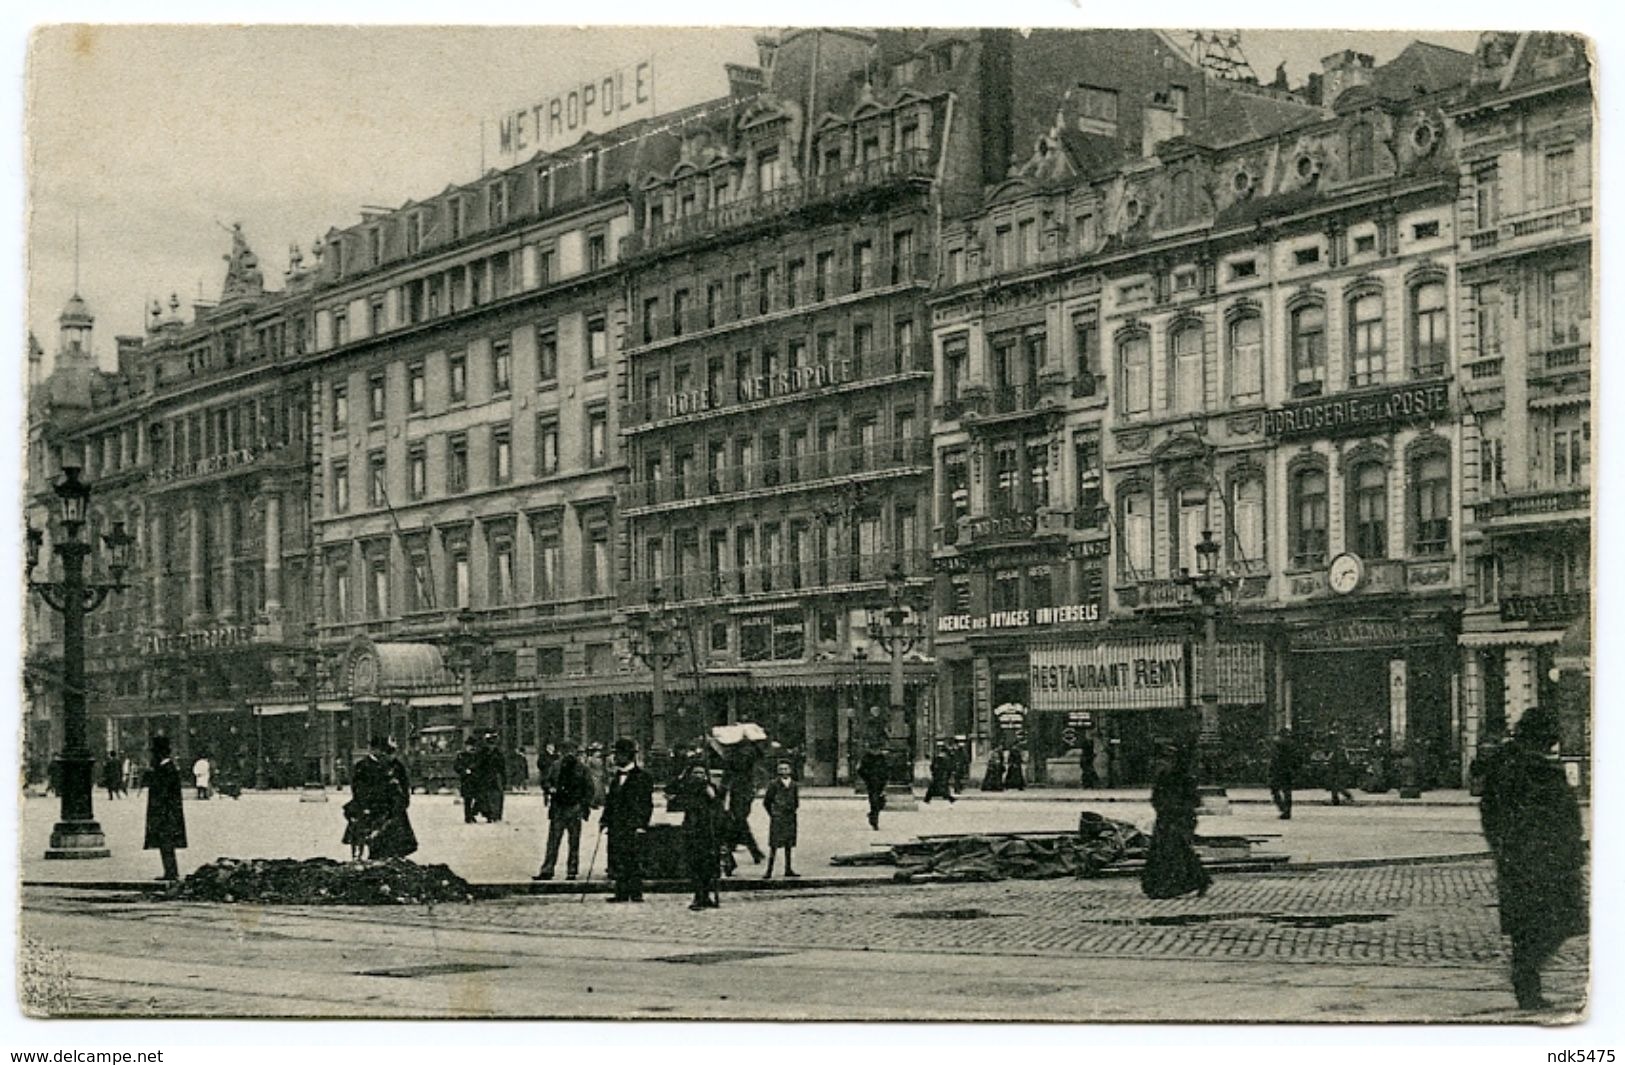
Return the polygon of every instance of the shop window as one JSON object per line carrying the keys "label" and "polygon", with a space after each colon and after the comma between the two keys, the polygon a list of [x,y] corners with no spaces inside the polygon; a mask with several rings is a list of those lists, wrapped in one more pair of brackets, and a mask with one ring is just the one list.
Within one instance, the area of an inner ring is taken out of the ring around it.
{"label": "shop window", "polygon": [[1149,492],[1137,491],[1125,495],[1121,501],[1120,532],[1121,540],[1121,554],[1127,569],[1126,576],[1137,580],[1148,579],[1152,572],[1152,530],[1151,499]]}
{"label": "shop window", "polygon": [[1199,572],[1199,563],[1196,548],[1204,539],[1203,532],[1212,530],[1210,514],[1208,492],[1205,487],[1191,486],[1178,491],[1175,498],[1176,514],[1174,571]]}
{"label": "shop window", "polygon": [[991,597],[990,608],[995,611],[1006,611],[1019,609],[1021,605],[1020,588],[1022,574],[1019,569],[1004,569],[994,571],[991,586]]}

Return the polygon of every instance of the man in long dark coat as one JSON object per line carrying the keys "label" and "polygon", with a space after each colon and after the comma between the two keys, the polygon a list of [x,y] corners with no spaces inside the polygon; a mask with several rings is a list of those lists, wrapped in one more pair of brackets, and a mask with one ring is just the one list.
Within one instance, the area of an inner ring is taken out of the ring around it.
{"label": "man in long dark coat", "polygon": [[1560,736],[1555,715],[1543,708],[1528,710],[1517,726],[1513,741],[1489,758],[1481,807],[1483,830],[1495,856],[1501,930],[1511,938],[1512,984],[1520,1009],[1538,1009],[1550,1006],[1542,994],[1540,969],[1568,937],[1585,933],[1588,923],[1584,881],[1586,854],[1578,806],[1560,766],[1547,757]]}
{"label": "man in long dark coat", "polygon": [[1301,756],[1290,729],[1282,727],[1272,748],[1268,774],[1271,796],[1277,807],[1280,819],[1291,819],[1292,812],[1293,790]]}
{"label": "man in long dark coat", "polygon": [[889,775],[889,766],[887,756],[883,748],[877,744],[871,744],[860,760],[856,773],[866,790],[868,802],[868,820],[873,830],[878,830],[880,814],[886,803],[885,791]]}
{"label": "man in long dark coat", "polygon": [[636,763],[636,747],[630,739],[616,740],[614,747],[615,769],[607,788],[601,820],[601,831],[607,831],[609,871],[614,880],[614,893],[607,901],[616,903],[643,902],[641,846],[653,812],[652,783],[648,775]]}
{"label": "man in long dark coat", "polygon": [[673,806],[683,812],[682,833],[685,866],[693,883],[694,893],[689,909],[698,911],[719,906],[718,880],[720,875],[722,851],[726,835],[731,829],[727,812],[723,808],[722,793],[710,780],[705,765],[697,764],[690,767],[675,789]]}
{"label": "man in long dark coat", "polygon": [[723,783],[725,806],[728,822],[725,828],[730,871],[733,867],[732,852],[736,846],[744,845],[754,861],[758,865],[763,861],[764,854],[751,829],[749,819],[755,799],[756,777],[756,759],[753,751],[743,743],[728,753]]}
{"label": "man in long dark coat", "polygon": [[456,755],[453,765],[458,781],[459,792],[462,800],[465,823],[474,823],[481,809],[477,767],[479,756],[476,739],[470,736],[465,741],[464,749]]}
{"label": "man in long dark coat", "polygon": [[557,762],[549,765],[551,799],[548,806],[549,828],[544,859],[535,880],[550,880],[554,876],[560,845],[568,836],[567,879],[574,880],[578,877],[579,867],[581,825],[590,812],[594,791],[588,769],[578,760],[574,745],[567,745]]}
{"label": "man in long dark coat", "polygon": [[494,734],[487,734],[481,744],[476,763],[476,773],[482,812],[488,822],[500,822],[503,816],[507,775],[506,758],[500,747]]}
{"label": "man in long dark coat", "polygon": [[173,759],[169,737],[157,734],[151,741],[151,769],[148,776],[148,800],[145,825],[144,849],[158,849],[164,868],[159,880],[174,881],[179,879],[176,851],[187,847],[180,772]]}

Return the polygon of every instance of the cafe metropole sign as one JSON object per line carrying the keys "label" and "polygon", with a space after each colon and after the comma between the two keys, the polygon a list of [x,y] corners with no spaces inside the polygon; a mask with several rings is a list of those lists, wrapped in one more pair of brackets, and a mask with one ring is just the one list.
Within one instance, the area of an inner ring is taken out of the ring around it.
{"label": "cafe metropole sign", "polygon": [[646,60],[580,81],[526,105],[503,111],[487,129],[494,130],[497,155],[513,162],[538,150],[552,152],[571,146],[589,133],[601,134],[635,120],[655,116],[655,73],[652,61]]}

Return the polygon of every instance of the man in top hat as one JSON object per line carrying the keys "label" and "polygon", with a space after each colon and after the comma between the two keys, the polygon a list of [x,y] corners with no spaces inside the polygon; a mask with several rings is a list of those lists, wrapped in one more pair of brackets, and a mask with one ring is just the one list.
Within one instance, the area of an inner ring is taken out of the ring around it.
{"label": "man in top hat", "polygon": [[945,742],[939,742],[930,764],[930,782],[923,801],[929,804],[933,798],[940,797],[945,798],[951,803],[956,801],[951,789],[951,783],[953,771],[953,759]]}
{"label": "man in top hat", "polygon": [[652,784],[648,775],[636,763],[636,747],[632,740],[623,737],[615,742],[613,750],[614,771],[608,784],[600,828],[608,833],[608,862],[610,874],[614,881],[614,893],[607,902],[642,902],[641,852],[642,840],[652,817]]}

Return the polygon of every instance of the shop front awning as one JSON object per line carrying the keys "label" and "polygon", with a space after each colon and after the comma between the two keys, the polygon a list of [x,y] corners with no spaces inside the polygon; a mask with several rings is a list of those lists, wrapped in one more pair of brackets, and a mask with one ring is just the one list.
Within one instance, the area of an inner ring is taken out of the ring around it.
{"label": "shop front awning", "polygon": [[[441,707],[460,707],[462,703],[461,695],[457,693],[449,694],[427,694],[410,696],[404,701],[413,708]],[[520,698],[529,696],[513,696],[500,692],[476,692],[471,699],[476,706],[499,702],[511,698]]]}
{"label": "shop front awning", "polygon": [[1484,632],[1462,632],[1458,639],[1459,646],[1475,648],[1527,647],[1547,646],[1558,643],[1563,638],[1563,632],[1559,630],[1499,630]]}
{"label": "shop front awning", "polygon": [[[309,713],[309,702],[284,702],[278,703],[258,704],[250,709],[258,716],[267,717]],[[333,700],[320,700],[317,705],[318,712],[335,713],[349,709],[344,702]]]}

